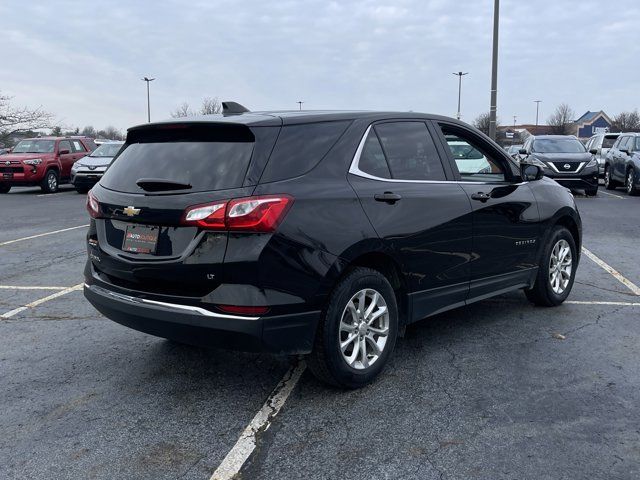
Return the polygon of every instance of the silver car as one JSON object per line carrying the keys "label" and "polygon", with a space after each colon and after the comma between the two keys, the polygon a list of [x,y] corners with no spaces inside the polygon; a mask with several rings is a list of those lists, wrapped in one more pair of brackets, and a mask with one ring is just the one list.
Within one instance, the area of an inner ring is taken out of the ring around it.
{"label": "silver car", "polygon": [[587,141],[586,146],[587,151],[593,150],[597,150],[595,156],[599,166],[599,176],[604,177],[604,168],[606,155],[621,133],[601,133],[593,136]]}
{"label": "silver car", "polygon": [[74,163],[71,170],[71,181],[78,193],[86,193],[102,176],[114,157],[119,151],[124,143],[121,141],[110,141],[101,144],[98,148],[86,156]]}

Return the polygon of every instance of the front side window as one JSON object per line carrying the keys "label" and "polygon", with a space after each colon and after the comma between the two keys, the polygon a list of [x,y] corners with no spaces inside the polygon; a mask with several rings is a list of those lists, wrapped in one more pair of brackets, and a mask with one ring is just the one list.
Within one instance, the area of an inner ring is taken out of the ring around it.
{"label": "front side window", "polygon": [[71,152],[71,145],[69,141],[65,140],[61,141],[60,142],[58,148],[58,152],[65,150],[69,153]]}
{"label": "front side window", "polygon": [[504,182],[506,179],[504,170],[500,163],[487,154],[478,141],[461,133],[454,130],[449,130],[445,125],[442,129],[446,141],[457,168],[463,181],[494,182]]}
{"label": "front side window", "polygon": [[446,176],[436,147],[425,123],[421,122],[393,122],[389,123],[378,124],[373,128],[379,140],[392,178],[406,180],[444,180]]}

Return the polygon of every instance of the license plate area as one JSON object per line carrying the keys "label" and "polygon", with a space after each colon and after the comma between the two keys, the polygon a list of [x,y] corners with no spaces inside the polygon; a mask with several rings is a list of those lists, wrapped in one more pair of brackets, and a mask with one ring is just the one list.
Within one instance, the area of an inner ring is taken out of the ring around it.
{"label": "license plate area", "polygon": [[14,176],[14,174],[12,173],[3,173],[3,178],[6,179],[12,179]]}
{"label": "license plate area", "polygon": [[133,224],[131,225],[127,225],[123,243],[122,250],[126,252],[150,254],[155,254],[159,235],[159,227],[155,226],[141,225]]}

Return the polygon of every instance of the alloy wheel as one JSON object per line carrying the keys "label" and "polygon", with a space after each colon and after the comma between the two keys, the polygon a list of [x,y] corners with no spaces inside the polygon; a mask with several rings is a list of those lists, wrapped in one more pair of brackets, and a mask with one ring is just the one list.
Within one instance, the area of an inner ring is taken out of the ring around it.
{"label": "alloy wheel", "polygon": [[551,288],[555,294],[560,295],[565,291],[571,278],[572,270],[572,256],[571,249],[568,242],[562,238],[554,246],[552,250],[549,266],[549,280]]}
{"label": "alloy wheel", "polygon": [[607,168],[605,170],[605,176],[604,180],[605,186],[606,187],[608,188],[610,184],[610,170],[611,169]]}
{"label": "alloy wheel", "polygon": [[634,178],[634,173],[633,169],[630,169],[627,176],[626,190],[629,195],[633,190]]}
{"label": "alloy wheel", "polygon": [[49,190],[53,192],[57,189],[57,179],[55,173],[51,172],[50,172],[47,179],[47,183]]}
{"label": "alloy wheel", "polygon": [[389,333],[389,311],[386,302],[381,294],[373,289],[363,289],[354,294],[347,304],[342,314],[339,327],[338,338],[343,359],[350,367],[360,370],[367,369],[379,359],[386,345]]}

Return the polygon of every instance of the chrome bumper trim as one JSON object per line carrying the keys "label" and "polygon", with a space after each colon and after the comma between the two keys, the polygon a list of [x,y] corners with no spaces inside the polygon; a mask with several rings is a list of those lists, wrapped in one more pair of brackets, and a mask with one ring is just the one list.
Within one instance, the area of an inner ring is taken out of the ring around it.
{"label": "chrome bumper trim", "polygon": [[85,283],[83,287],[99,294],[112,297],[119,300],[134,304],[140,304],[153,305],[175,310],[198,314],[203,316],[219,318],[252,321],[259,320],[261,317],[253,317],[224,314],[210,311],[203,308],[194,306],[170,303],[130,296],[110,291],[96,285],[89,285]]}

